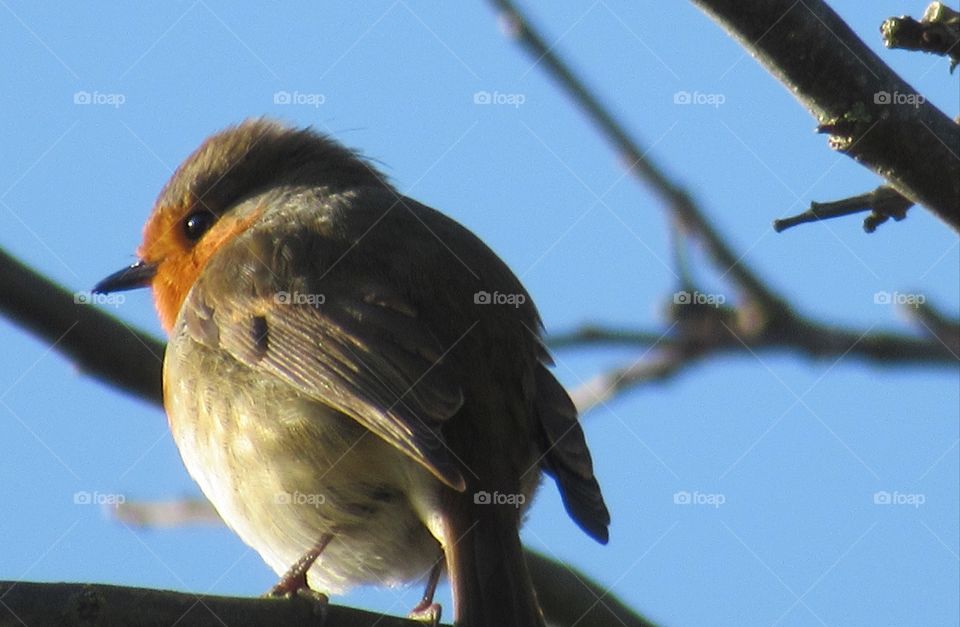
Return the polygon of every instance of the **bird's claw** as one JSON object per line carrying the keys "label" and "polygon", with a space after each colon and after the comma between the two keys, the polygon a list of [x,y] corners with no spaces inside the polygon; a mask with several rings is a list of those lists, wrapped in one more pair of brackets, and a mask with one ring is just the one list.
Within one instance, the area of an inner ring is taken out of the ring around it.
{"label": "bird's claw", "polygon": [[298,595],[302,592],[313,592],[308,586],[305,573],[287,573],[264,595],[267,597],[291,598]]}
{"label": "bird's claw", "polygon": [[434,603],[425,599],[410,611],[408,618],[426,623],[432,627],[438,627],[441,617],[442,609],[440,603]]}

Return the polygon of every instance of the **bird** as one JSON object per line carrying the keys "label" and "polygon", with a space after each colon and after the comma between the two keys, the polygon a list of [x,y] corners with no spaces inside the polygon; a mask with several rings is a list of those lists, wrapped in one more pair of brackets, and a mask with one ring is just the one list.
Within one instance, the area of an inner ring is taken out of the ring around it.
{"label": "bird", "polygon": [[524,558],[519,530],[544,474],[555,480],[568,516],[592,538],[606,545],[610,520],[574,404],[552,372],[539,312],[516,276],[485,243],[456,220],[401,194],[373,162],[324,133],[267,118],[252,118],[211,135],[181,164],[163,188],[146,223],[136,262],[102,280],[94,289],[101,294],[149,286],[168,342],[163,365],[163,397],[169,425],[185,467],[226,524],[281,577],[271,594],[342,593],[359,584],[397,586],[419,581],[427,588],[411,616],[440,618],[433,594],[443,573],[450,579],[456,625],[471,627],[533,627],[545,624]]}

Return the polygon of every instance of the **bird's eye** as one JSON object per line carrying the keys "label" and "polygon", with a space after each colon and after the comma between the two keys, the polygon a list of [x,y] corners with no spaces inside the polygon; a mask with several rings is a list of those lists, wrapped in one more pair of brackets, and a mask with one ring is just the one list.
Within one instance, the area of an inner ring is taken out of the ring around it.
{"label": "bird's eye", "polygon": [[208,211],[204,210],[192,213],[184,220],[183,225],[185,235],[188,240],[196,242],[212,227],[216,220],[216,216]]}

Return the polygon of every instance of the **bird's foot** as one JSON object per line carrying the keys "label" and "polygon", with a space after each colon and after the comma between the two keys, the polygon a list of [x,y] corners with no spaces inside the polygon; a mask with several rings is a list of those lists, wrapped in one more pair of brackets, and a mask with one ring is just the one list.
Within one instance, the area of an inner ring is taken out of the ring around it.
{"label": "bird's foot", "polygon": [[441,616],[441,605],[433,602],[433,600],[443,567],[443,562],[439,560],[433,566],[428,576],[424,594],[420,601],[411,611],[408,615],[409,618],[427,623],[432,627],[438,627]]}
{"label": "bird's foot", "polygon": [[325,604],[328,598],[321,593],[311,590],[307,581],[307,573],[332,539],[333,535],[325,534],[316,544],[286,571],[277,584],[273,586],[266,596],[275,597],[311,596],[316,595],[322,596]]}
{"label": "bird's foot", "polygon": [[408,613],[408,618],[426,623],[432,627],[437,627],[440,622],[442,609],[440,603],[435,603],[428,599],[424,599]]}

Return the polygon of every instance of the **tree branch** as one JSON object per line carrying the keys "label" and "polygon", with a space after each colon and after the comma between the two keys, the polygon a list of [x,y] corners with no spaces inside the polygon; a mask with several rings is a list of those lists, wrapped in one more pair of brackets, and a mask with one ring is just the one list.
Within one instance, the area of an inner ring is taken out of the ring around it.
{"label": "tree branch", "polygon": [[[589,326],[570,333],[548,336],[547,342],[553,349],[578,345],[617,344],[656,348],[651,357],[598,375],[571,393],[582,412],[639,384],[667,379],[698,360],[717,354],[736,354],[790,350],[816,358],[845,355],[880,364],[920,364],[957,367],[959,350],[950,331],[931,337],[913,337],[901,334],[877,333],[828,325],[803,316],[752,271],[713,227],[689,194],[667,176],[651,157],[563,60],[511,0],[491,0],[501,11],[509,33],[567,93],[575,103],[632,166],[631,172],[660,196],[669,211],[702,242],[711,261],[732,282],[744,298],[734,308],[686,302],[680,296],[690,297],[692,286],[682,285],[684,291],[675,293],[668,332],[606,328]],[[736,4],[747,7],[747,16],[765,11],[751,8],[750,2]],[[959,326],[960,322],[947,321],[947,329]]]}
{"label": "tree branch", "polygon": [[548,624],[577,627],[655,627],[655,625],[626,606],[607,589],[598,585],[582,573],[533,551],[527,550],[525,554],[531,575],[537,584],[537,594]]}
{"label": "tree branch", "polygon": [[52,345],[71,360],[84,372],[104,383],[156,404],[162,404],[161,377],[164,343],[143,332],[134,329],[90,305],[93,298],[89,292],[70,292],[24,265],[0,249],[0,311],[14,322]]}
{"label": "tree branch", "polygon": [[692,0],[734,37],[798,98],[816,119],[820,130],[831,133],[831,145],[886,179],[900,194],[925,207],[960,232],[960,127],[921,96],[878,57],[823,0]]}
{"label": "tree branch", "polygon": [[950,72],[960,63],[960,13],[939,2],[933,2],[927,8],[919,22],[908,16],[886,19],[881,26],[881,32],[884,44],[887,48],[919,51],[951,57]]}
{"label": "tree branch", "polygon": [[603,345],[633,346],[650,349],[650,356],[625,366],[600,373],[571,391],[571,396],[581,413],[639,386],[667,380],[709,357],[757,355],[789,351],[815,359],[843,357],[881,366],[915,366],[956,368],[960,363],[960,321],[947,319],[928,306],[905,308],[922,329],[926,338],[888,332],[874,332],[831,325],[792,315],[779,319],[778,324],[761,327],[753,325],[751,316],[743,309],[702,306],[695,312],[678,318],[669,335],[648,332],[590,326],[583,332],[575,331],[548,338],[548,344],[567,348]]}
{"label": "tree branch", "polygon": [[690,332],[677,328],[669,335],[646,331],[590,325],[567,332],[549,336],[546,341],[551,348],[578,348],[596,346],[627,346],[672,351],[683,357],[700,356],[719,352],[728,354],[749,351],[754,353],[792,351],[813,358],[837,357],[843,355],[879,366],[908,366],[955,367],[960,359],[960,321],[947,319],[928,306],[921,306],[915,314],[912,307],[907,309],[911,316],[923,321],[927,338],[893,332],[870,332],[859,329],[836,326],[800,317],[791,318],[786,324],[761,330],[744,327],[736,320],[742,316],[735,308],[723,308],[714,312],[704,310],[696,315],[700,331]]}
{"label": "tree branch", "polygon": [[118,627],[133,625],[175,625],[182,627],[225,625],[232,627],[263,627],[279,625],[294,627],[371,627],[424,627],[422,622],[368,612],[359,609],[327,604],[325,611],[313,600],[302,598],[241,598],[96,584],[64,583],[39,583],[0,581],[0,624]]}
{"label": "tree branch", "polygon": [[509,0],[491,0],[502,12],[502,18],[509,26],[509,31],[548,74],[560,85],[613,145],[632,174],[646,184],[665,204],[681,224],[700,238],[707,252],[718,266],[722,267],[735,277],[736,282],[748,292],[751,298],[769,309],[776,309],[782,300],[775,292],[747,267],[713,228],[689,193],[666,175],[664,169],[654,162],[637,141],[628,134],[624,125],[617,121],[585,84],[546,42],[524,14]]}
{"label": "tree branch", "polygon": [[809,209],[801,214],[773,221],[774,231],[780,232],[801,224],[831,219],[871,210],[871,213],[864,221],[864,230],[868,233],[874,232],[879,225],[892,218],[896,221],[905,219],[907,211],[914,203],[889,186],[883,185],[870,192],[841,200],[823,203],[811,202]]}

